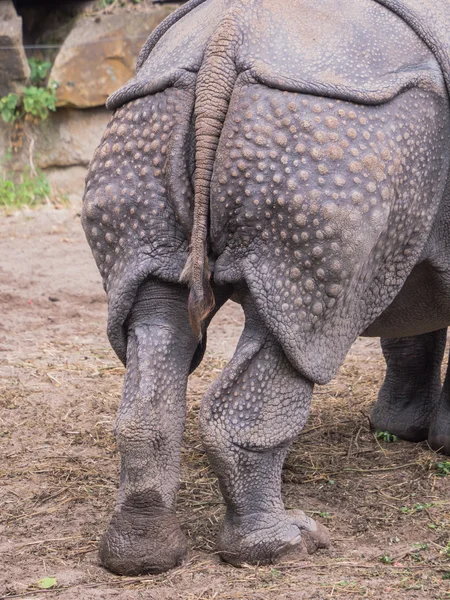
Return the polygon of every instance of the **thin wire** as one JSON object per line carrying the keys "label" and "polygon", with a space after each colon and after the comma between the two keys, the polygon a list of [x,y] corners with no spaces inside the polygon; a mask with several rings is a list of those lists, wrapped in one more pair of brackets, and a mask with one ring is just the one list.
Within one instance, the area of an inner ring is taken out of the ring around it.
{"label": "thin wire", "polygon": [[[150,34],[144,34],[140,35],[134,36],[129,36],[109,38],[105,38],[93,41],[76,44],[44,44],[22,45],[23,48],[27,50],[38,49],[59,49],[64,46],[70,48],[100,44],[107,42],[113,42],[119,40],[126,40],[147,39]],[[17,50],[18,46],[0,46],[0,50]]]}

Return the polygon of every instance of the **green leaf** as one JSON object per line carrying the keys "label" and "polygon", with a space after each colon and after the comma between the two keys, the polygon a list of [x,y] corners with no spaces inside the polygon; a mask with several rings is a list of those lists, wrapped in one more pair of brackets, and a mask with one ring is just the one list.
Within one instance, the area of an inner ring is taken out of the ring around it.
{"label": "green leaf", "polygon": [[380,562],[382,562],[384,564],[391,564],[393,563],[393,559],[389,556],[385,554],[384,555],[380,557]]}
{"label": "green leaf", "polygon": [[41,85],[47,76],[49,72],[52,65],[49,61],[42,61],[31,56],[28,61],[30,68],[30,80],[32,84],[37,86]]}
{"label": "green leaf", "polygon": [[7,108],[3,108],[1,112],[2,117],[5,122],[9,122],[12,120],[13,116],[13,114],[11,110]]}
{"label": "green leaf", "polygon": [[29,172],[25,171],[19,179],[12,173],[9,174],[12,179],[2,179],[0,176],[0,209],[5,208],[19,209],[25,206],[33,206],[43,201],[51,195],[51,185],[43,172],[38,172],[36,176],[31,176]]}
{"label": "green leaf", "polygon": [[44,589],[48,589],[53,587],[56,586],[57,582],[56,578],[50,577],[44,577],[44,578],[39,581],[38,581],[36,585],[40,588]]}
{"label": "green leaf", "polygon": [[386,431],[377,431],[376,434],[376,439],[384,441],[390,443],[398,441],[399,438],[397,436]]}
{"label": "green leaf", "polygon": [[450,461],[446,460],[444,461],[438,462],[436,465],[437,474],[440,476],[446,476],[450,475]]}
{"label": "green leaf", "polygon": [[0,98],[0,114],[4,122],[11,122],[15,120],[17,116],[17,107],[19,103],[19,95],[11,93],[6,96]]}

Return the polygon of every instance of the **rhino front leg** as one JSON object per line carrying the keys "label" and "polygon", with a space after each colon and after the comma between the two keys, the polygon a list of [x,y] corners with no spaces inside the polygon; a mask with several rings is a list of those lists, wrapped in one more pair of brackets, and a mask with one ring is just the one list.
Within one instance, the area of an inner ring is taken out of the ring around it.
{"label": "rhino front leg", "polygon": [[328,534],[325,528],[308,517],[301,511],[286,511],[281,496],[281,474],[283,463],[291,443],[302,429],[308,415],[313,384],[297,373],[288,361],[281,348],[259,319],[248,301],[244,299],[243,305],[246,317],[246,324],[234,356],[203,400],[200,421],[201,432],[210,462],[217,475],[227,507],[226,517],[219,538],[219,550],[223,559],[235,565],[244,563],[263,564],[274,562],[284,556],[306,551],[310,552],[328,545]]}
{"label": "rhino front leg", "polygon": [[122,402],[118,414],[115,433],[121,457],[121,478],[116,507],[108,529],[100,544],[100,562],[109,570],[119,574],[132,575],[164,571],[181,563],[187,552],[187,543],[175,513],[175,503],[179,480],[180,451],[185,421],[185,398],[188,373],[197,345],[189,323],[187,308],[188,291],[180,286],[149,280],[141,286],[128,321],[127,367]]}
{"label": "rhino front leg", "polygon": [[433,410],[438,403],[441,390],[440,372],[446,341],[446,328],[437,331],[411,337],[391,339],[381,339],[382,350],[386,361],[386,376],[371,414],[372,423],[375,429],[392,433],[403,439],[413,442],[419,442],[427,439],[429,433],[430,421]]}

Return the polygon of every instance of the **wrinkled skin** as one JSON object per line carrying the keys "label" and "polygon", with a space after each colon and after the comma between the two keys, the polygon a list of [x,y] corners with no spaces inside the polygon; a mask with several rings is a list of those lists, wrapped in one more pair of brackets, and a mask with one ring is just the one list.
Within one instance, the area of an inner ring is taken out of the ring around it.
{"label": "wrinkled skin", "polygon": [[440,371],[450,313],[449,103],[448,98],[450,3],[444,0],[293,0],[192,0],[161,25],[143,48],[135,79],[109,99],[109,106],[116,110],[90,167],[83,209],[83,226],[104,281],[109,303],[108,331],[111,344],[127,368],[122,402],[117,419],[116,434],[122,465],[117,506],[100,548],[101,563],[113,572],[130,575],[166,570],[183,562],[188,547],[175,512],[188,375],[202,359],[213,299],[216,310],[231,296],[243,306],[246,324],[233,358],[202,400],[200,427],[204,445],[228,507],[217,545],[222,557],[233,564],[268,563],[328,546],[327,530],[300,511],[285,511],[281,495],[281,470],[289,447],[307,420],[313,387],[332,379],[357,335],[380,336],[388,370],[372,415],[373,425],[415,442],[427,439],[432,447],[450,453],[450,377],[441,390]]}

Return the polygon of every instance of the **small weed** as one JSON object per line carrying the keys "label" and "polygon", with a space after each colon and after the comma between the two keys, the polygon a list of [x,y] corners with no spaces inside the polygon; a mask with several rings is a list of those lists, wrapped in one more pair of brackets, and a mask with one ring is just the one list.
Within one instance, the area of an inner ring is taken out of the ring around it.
{"label": "small weed", "polygon": [[12,122],[16,119],[17,109],[19,102],[19,95],[12,93],[10,93],[6,96],[0,98],[0,114],[4,122]]}
{"label": "small weed", "polygon": [[433,506],[433,503],[428,503],[420,504],[422,503],[417,503],[411,508],[409,508],[405,506],[401,507],[401,512],[405,514],[411,514],[415,512],[420,512],[429,508]]}
{"label": "small weed", "polygon": [[56,85],[52,84],[50,87],[44,88],[40,88],[33,86],[24,89],[23,104],[23,109],[25,113],[25,116],[30,115],[40,120],[44,120],[48,117],[49,111],[56,111]]}
{"label": "small weed", "polygon": [[423,559],[420,553],[423,551],[427,550],[429,546],[428,545],[427,543],[415,543],[413,545],[415,549],[411,554],[411,557],[416,561],[420,563]]}
{"label": "small weed", "polygon": [[393,559],[388,555],[387,554],[383,554],[380,558],[380,562],[384,564],[391,564],[393,563]]}
{"label": "small weed", "polygon": [[449,539],[446,546],[442,552],[443,555],[448,559],[450,559],[450,541]]}
{"label": "small weed", "polygon": [[271,568],[270,571],[271,576],[274,578],[280,578],[282,575],[282,573],[278,570],[274,568]]}
{"label": "small weed", "polygon": [[329,512],[321,511],[317,511],[310,511],[310,513],[314,518],[316,515],[318,516],[325,519],[331,519],[335,518]]}
{"label": "small weed", "polygon": [[377,431],[376,434],[376,439],[379,440],[390,443],[398,441],[399,438],[397,436],[386,431]]}
{"label": "small weed", "polygon": [[4,97],[0,98],[0,115],[5,123],[12,123],[19,119],[31,121],[45,120],[48,116],[50,111],[56,111],[56,85],[54,83],[45,88],[33,86],[25,87],[21,96],[11,93]]}
{"label": "small weed", "polygon": [[40,86],[44,82],[47,77],[52,65],[52,63],[48,61],[42,61],[33,57],[28,59],[28,63],[30,67],[30,81],[33,86]]}
{"label": "small weed", "polygon": [[18,182],[5,178],[0,178],[0,208],[11,210],[19,209],[26,206],[30,207],[42,203],[51,193],[50,185],[46,177],[43,173],[39,173],[35,176],[31,176],[28,172],[24,172]]}
{"label": "small weed", "polygon": [[52,577],[44,577],[43,579],[39,580],[36,584],[37,587],[43,589],[49,589],[55,586],[56,586],[57,582],[56,578]]}
{"label": "small weed", "polygon": [[422,504],[420,503],[416,503],[413,508],[414,508],[414,510],[419,512],[423,510],[425,510],[433,506],[433,503],[426,503]]}
{"label": "small weed", "polygon": [[416,551],[420,551],[427,550],[429,546],[428,543],[414,543],[413,545],[416,549]]}
{"label": "small weed", "polygon": [[446,476],[450,475],[450,461],[448,460],[444,460],[446,461],[441,461],[435,464],[435,470],[437,471],[437,475],[440,476]]}

